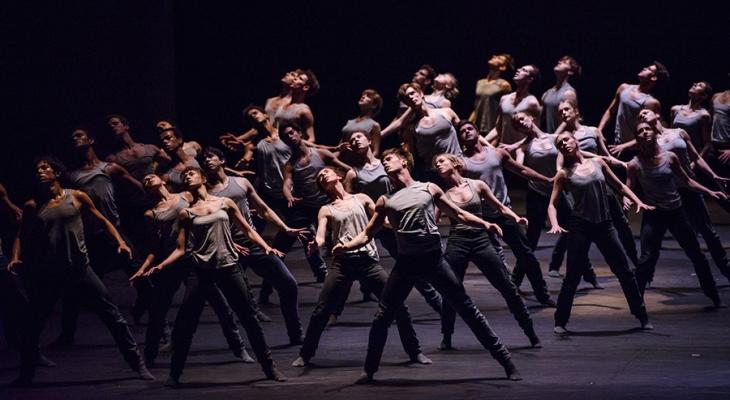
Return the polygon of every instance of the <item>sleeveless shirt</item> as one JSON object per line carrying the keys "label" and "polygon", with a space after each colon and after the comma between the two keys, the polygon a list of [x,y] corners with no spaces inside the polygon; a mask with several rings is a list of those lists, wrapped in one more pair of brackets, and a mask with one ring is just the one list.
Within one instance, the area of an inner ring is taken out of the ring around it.
{"label": "sleeveless shirt", "polygon": [[198,267],[208,269],[215,269],[232,266],[237,263],[238,257],[231,235],[228,213],[222,198],[218,210],[208,215],[196,215],[189,208],[185,209],[189,218],[189,228],[185,253],[189,253]]}
{"label": "sleeveless shirt", "polygon": [[441,246],[440,236],[434,214],[434,199],[428,188],[428,183],[415,181],[411,186],[400,189],[388,197],[385,202],[386,213],[396,235],[399,256],[406,255],[421,255],[426,252],[440,250]]}

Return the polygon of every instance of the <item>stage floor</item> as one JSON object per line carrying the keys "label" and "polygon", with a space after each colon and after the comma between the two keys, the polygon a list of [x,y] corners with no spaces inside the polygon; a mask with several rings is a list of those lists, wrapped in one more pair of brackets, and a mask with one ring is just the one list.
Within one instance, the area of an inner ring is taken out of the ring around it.
{"label": "stage floor", "polygon": [[[473,265],[468,272],[464,286],[512,353],[525,381],[515,382],[505,380],[502,368],[483,350],[461,320],[457,320],[454,345],[458,350],[446,352],[436,350],[441,338],[438,317],[414,290],[408,300],[423,350],[435,362],[431,365],[412,365],[401,348],[396,329],[392,327],[376,384],[362,386],[351,384],[363,368],[369,325],[377,303],[360,301],[361,295],[355,284],[347,306],[338,323],[325,331],[311,368],[296,368],[289,366],[298,354],[298,347],[289,347],[276,295],[271,297],[274,304],[262,307],[274,321],[262,324],[277,364],[290,381],[276,384],[265,380],[258,364],[240,364],[231,357],[211,309],[205,309],[179,390],[163,388],[169,364],[169,353],[162,353],[152,371],[159,380],[143,383],[127,368],[100,321],[88,313],[81,314],[75,347],[71,350],[43,349],[47,356],[59,364],[56,368],[38,369],[37,386],[29,389],[0,388],[0,399],[152,398],[157,399],[314,399],[461,399],[484,398],[517,399],[611,399],[622,398],[651,399],[730,399],[730,309],[710,309],[711,302],[702,293],[687,257],[670,238],[666,240],[652,288],[647,291],[646,302],[655,331],[638,331],[638,321],[631,316],[616,280],[594,246],[590,256],[605,290],[594,290],[582,282],[565,339],[552,335],[554,309],[541,307],[535,300],[527,282],[521,286],[544,348],[533,350],[507,309],[502,299]],[[300,312],[305,328],[320,288],[303,262],[301,249],[295,249],[286,260],[300,284]],[[133,298],[124,276],[117,271],[104,279],[113,296],[128,317]],[[16,376],[17,354],[4,349],[0,351],[0,382],[10,382]],[[543,234],[538,255],[545,273],[553,236]],[[58,306],[44,333],[43,343],[48,343],[59,333]],[[730,304],[730,285],[710,262],[724,301]],[[562,280],[545,276],[555,299]],[[730,225],[717,226],[724,240],[730,242]],[[136,339],[143,341],[145,326],[132,326]],[[727,213],[712,207],[720,222],[727,223]],[[180,301],[180,292],[168,317],[173,318]],[[394,261],[386,255],[381,262],[389,269]],[[251,276],[257,293],[260,279]],[[509,265],[513,259],[508,251]]]}

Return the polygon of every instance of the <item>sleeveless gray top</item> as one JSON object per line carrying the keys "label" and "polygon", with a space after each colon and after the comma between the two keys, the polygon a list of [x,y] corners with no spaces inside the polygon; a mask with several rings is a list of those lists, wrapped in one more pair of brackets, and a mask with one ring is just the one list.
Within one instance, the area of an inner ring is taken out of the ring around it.
{"label": "sleeveless gray top", "polygon": [[[533,139],[526,143],[524,161],[524,165],[529,167],[547,177],[553,177],[557,171],[556,163],[558,152],[554,142],[556,138],[552,135],[546,137]],[[547,182],[538,182],[530,180],[528,184],[529,188],[536,192],[549,197],[552,192],[552,184]]]}
{"label": "sleeveless gray top", "polygon": [[424,101],[429,108],[435,109],[439,108],[443,108],[443,104],[446,99],[446,97],[442,94],[437,96],[432,94],[424,96]]}
{"label": "sleeveless gray top", "polygon": [[598,154],[598,139],[597,128],[593,127],[583,126],[582,136],[578,137],[574,134],[574,136],[578,141],[579,146],[580,150],[588,152],[595,154]]}
{"label": "sleeveless gray top", "polygon": [[697,110],[692,112],[688,115],[684,115],[681,109],[676,113],[672,122],[672,127],[684,129],[689,135],[693,145],[694,145],[698,152],[704,147],[701,121],[704,114]]}
{"label": "sleeveless gray top", "polygon": [[586,159],[594,164],[594,170],[589,174],[585,176],[578,175],[573,171],[568,172],[568,183],[567,188],[571,194],[573,199],[573,204],[572,215],[592,223],[600,223],[611,219],[609,211],[608,200],[608,192],[605,178],[603,174],[601,166],[596,159]]}
{"label": "sleeveless gray top", "polygon": [[283,199],[282,186],[283,188],[283,167],[289,160],[291,156],[291,149],[280,139],[272,143],[262,138],[257,144],[255,151],[256,173],[256,184],[257,190],[267,197],[278,199]]}
{"label": "sleeveless gray top", "polygon": [[292,158],[289,162],[293,165],[292,179],[295,196],[302,198],[300,204],[308,206],[319,207],[327,203],[329,199],[319,186],[316,178],[318,173],[326,166],[316,149],[308,148],[310,154],[309,163],[303,166],[296,160]]}
{"label": "sleeveless gray top", "polygon": [[142,148],[141,154],[136,158],[126,158],[119,152],[115,153],[114,157],[115,157],[114,161],[125,168],[136,180],[143,181],[144,176],[154,172],[155,166],[154,158],[158,154],[159,150],[155,145],[149,144],[141,144]]}
{"label": "sleeveless gray top", "polygon": [[23,241],[24,248],[22,253],[24,260],[27,256],[32,263],[41,267],[48,267],[81,269],[87,266],[89,262],[84,236],[84,228],[80,211],[74,205],[70,189],[64,189],[63,196],[58,205],[50,207],[46,204],[38,211],[36,222],[32,229],[32,238]]}
{"label": "sleeveless gray top", "polygon": [[306,104],[302,103],[294,103],[276,110],[274,118],[274,121],[277,127],[284,122],[298,122],[298,117],[300,112],[309,108]]}
{"label": "sleeveless gray top", "polygon": [[387,198],[385,204],[386,213],[396,235],[399,256],[410,255],[421,255],[426,252],[440,250],[441,246],[440,236],[434,214],[435,203],[433,197],[428,189],[428,183],[420,182],[414,182],[411,186],[398,190]]}
{"label": "sleeveless gray top", "polygon": [[[178,193],[184,191],[185,187],[182,174],[182,171],[177,171],[173,168],[171,168],[166,172],[167,178],[167,185],[171,192]],[[195,158],[191,158],[188,165],[200,168],[199,164]]]}
{"label": "sleeveless gray top", "polygon": [[509,85],[504,79],[499,79],[489,82],[485,79],[477,81],[476,92],[476,101],[474,113],[476,118],[475,123],[481,133],[485,134],[495,127],[497,116],[497,112],[500,105],[500,99],[504,93],[501,89],[506,82]]}
{"label": "sleeveless gray top", "polygon": [[[471,213],[481,218],[483,217],[482,206],[483,201],[474,186],[473,180],[467,178],[466,181],[471,193],[471,198],[465,202],[458,202],[447,193],[449,199],[462,209]],[[483,231],[483,229],[469,225],[455,219],[450,218],[452,232],[474,232]]]}
{"label": "sleeveless gray top", "polygon": [[342,129],[342,134],[341,141],[349,142],[350,138],[353,133],[360,131],[365,132],[371,134],[374,127],[377,123],[375,120],[369,117],[366,117],[361,120],[353,119],[348,120],[344,127]]}
{"label": "sleeveless gray top", "polygon": [[156,242],[154,246],[157,257],[165,257],[171,253],[177,246],[177,238],[179,230],[179,213],[190,205],[184,198],[180,197],[176,203],[168,209],[160,211],[152,209],[152,225],[154,237],[152,239]]}
{"label": "sleeveless gray top", "polygon": [[[497,155],[497,150],[490,146],[484,146],[482,153],[486,155],[485,161],[477,161],[466,157],[462,158],[464,162],[463,175],[468,178],[482,180],[488,185],[497,199],[504,205],[509,207],[511,203],[503,173],[501,161]],[[496,217],[500,213],[491,207],[484,205],[484,215],[490,217]]]}
{"label": "sleeveless gray top", "polygon": [[645,166],[637,156],[630,161],[637,167],[639,182],[646,198],[646,203],[662,210],[673,210],[682,206],[681,198],[678,192],[673,172],[666,151],[661,154],[661,160],[657,166]]}
{"label": "sleeveless gray top", "polygon": [[[636,127],[638,123],[637,118],[645,102],[653,97],[649,94],[637,91],[638,85],[630,85],[619,94],[619,103],[616,118],[614,143],[619,144],[633,140],[635,136]],[[637,97],[633,98],[632,93],[635,93]]]}
{"label": "sleeveless gray top", "polygon": [[[225,188],[218,191],[209,190],[209,193],[215,196],[222,197],[226,197],[232,200],[236,204],[247,223],[253,227],[253,221],[251,215],[249,204],[247,198],[245,189],[239,185],[236,178],[228,175],[228,183]],[[236,224],[231,226],[231,235],[236,243],[247,246],[252,246],[253,244],[248,237]]]}
{"label": "sleeveless gray top", "polygon": [[[99,162],[96,166],[89,170],[83,170],[79,169],[72,171],[68,174],[68,178],[73,187],[85,192],[93,201],[96,207],[104,217],[108,219],[115,227],[119,227],[120,223],[120,219],[115,199],[114,188],[111,177],[106,172],[108,162]],[[97,221],[91,219],[85,218],[86,223],[90,232],[98,232],[104,229]]]}
{"label": "sleeveless gray top", "polygon": [[713,143],[717,143],[725,145],[730,144],[730,104],[723,104],[717,99],[713,101],[713,112],[712,131],[711,136]]}
{"label": "sleeveless gray top", "polygon": [[519,112],[527,110],[531,100],[537,102],[535,95],[529,95],[520,100],[520,101],[517,105],[513,105],[509,98],[503,97],[500,100],[500,106],[502,114],[502,137],[500,138],[500,142],[506,144],[512,144],[524,138],[524,134],[517,131],[513,126],[511,120],[513,115]]}
{"label": "sleeveless gray top", "polygon": [[214,269],[231,266],[237,263],[238,257],[231,234],[228,214],[223,200],[221,199],[218,210],[208,215],[196,215],[189,209],[185,209],[189,218],[189,228],[186,247],[186,253],[190,254],[193,260],[199,268]]}
{"label": "sleeveless gray top", "polygon": [[391,192],[393,187],[392,184],[385,171],[382,163],[378,162],[377,166],[372,169],[366,169],[365,167],[357,168],[353,168],[356,176],[353,182],[353,188],[355,192],[363,193],[370,197],[373,201],[377,201],[381,196]]}
{"label": "sleeveless gray top", "polygon": [[[364,230],[370,220],[365,209],[358,199],[354,199],[354,204],[345,211],[339,209],[330,204],[324,206],[330,211],[330,216],[332,239],[332,243],[345,243],[351,240]],[[375,260],[379,259],[377,250],[375,246],[374,240],[371,239],[368,244],[355,250],[348,251],[345,253],[349,255],[358,254],[364,254]]]}
{"label": "sleeveless gray top", "polygon": [[458,140],[456,130],[452,123],[448,120],[439,112],[435,119],[434,125],[430,127],[422,127],[420,123],[415,127],[416,139],[416,146],[418,154],[424,162],[430,165],[433,158],[436,154],[446,153],[461,156],[462,152]]}
{"label": "sleeveless gray top", "polygon": [[545,120],[546,124],[545,127],[547,133],[554,133],[561,121],[558,109],[559,104],[564,98],[565,92],[571,90],[575,92],[575,90],[567,81],[562,84],[560,88],[556,89],[552,87],[545,92],[542,96],[543,107],[543,112],[546,118]]}
{"label": "sleeveless gray top", "polygon": [[[676,129],[665,129],[665,131],[658,140],[659,145],[662,150],[674,153],[679,159],[681,167],[690,177],[694,177],[694,173],[691,167],[691,163],[688,151],[688,147],[686,142],[681,136],[679,131]],[[678,187],[683,187],[684,185],[681,181],[677,181]]]}

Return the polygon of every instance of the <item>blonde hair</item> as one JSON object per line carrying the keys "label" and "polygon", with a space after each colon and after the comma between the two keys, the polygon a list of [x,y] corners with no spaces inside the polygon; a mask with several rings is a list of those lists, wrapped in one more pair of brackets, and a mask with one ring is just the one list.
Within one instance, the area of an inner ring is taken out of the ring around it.
{"label": "blonde hair", "polygon": [[432,168],[436,169],[436,161],[439,157],[443,157],[449,160],[453,164],[455,169],[460,173],[462,172],[465,165],[463,159],[455,155],[448,153],[442,153],[434,156],[432,160]]}

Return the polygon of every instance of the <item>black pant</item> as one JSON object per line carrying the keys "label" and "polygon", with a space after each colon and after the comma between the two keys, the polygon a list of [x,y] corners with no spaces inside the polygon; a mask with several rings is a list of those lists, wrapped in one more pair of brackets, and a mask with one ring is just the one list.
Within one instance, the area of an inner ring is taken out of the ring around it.
{"label": "black pant", "polygon": [[466,293],[464,288],[444,258],[440,249],[419,254],[400,255],[386,283],[370,331],[367,355],[364,369],[367,374],[374,374],[378,369],[387,337],[389,327],[414,285],[416,279],[423,279],[431,283],[464,320],[480,342],[491,354],[494,358],[502,364],[506,363],[510,358],[510,353],[490,327],[486,319]]}
{"label": "black pant", "polygon": [[[130,241],[123,236],[124,240],[132,249],[134,258],[130,260],[127,255],[117,253],[117,242],[105,232],[86,235],[85,240],[89,256],[91,267],[98,277],[102,279],[106,273],[118,269],[122,269],[128,277],[133,275],[141,264]],[[75,334],[79,312],[79,300],[73,291],[64,295],[62,306],[62,329],[61,336],[66,339],[73,340]],[[136,280],[133,285],[137,293],[137,297],[133,306],[133,314],[139,316],[149,309],[154,295],[151,281],[147,277]]]}
{"label": "black pant", "polygon": [[550,297],[547,289],[547,285],[542,275],[539,262],[535,256],[534,251],[530,243],[521,226],[514,221],[503,216],[488,218],[489,222],[498,224],[502,230],[503,235],[502,240],[510,247],[516,258],[516,264],[513,273],[513,281],[517,282],[515,275],[526,275],[532,286],[536,297],[538,301],[543,302],[547,301]]}
{"label": "black pant", "polygon": [[[163,334],[166,323],[166,315],[171,305],[174,295],[182,283],[185,287],[185,298],[189,297],[189,292],[193,286],[192,282],[196,280],[194,269],[189,263],[184,260],[157,274],[153,279],[155,290],[153,301],[150,309],[148,326],[146,331],[144,353],[147,364],[153,363],[159,352],[159,342]],[[216,286],[209,294],[207,300],[217,316],[227,343],[236,358],[241,356],[244,345],[232,312],[225,298]]]}
{"label": "black pant", "polygon": [[642,220],[641,233],[641,255],[637,269],[636,274],[640,289],[643,294],[647,283],[652,281],[659,255],[664,234],[668,229],[689,258],[692,263],[704,294],[714,302],[719,302],[719,294],[707,260],[701,251],[695,232],[692,228],[682,207],[672,210],[663,210],[657,209],[650,211],[644,211]]}
{"label": "black pant", "polygon": [[170,376],[177,378],[182,374],[190,348],[193,336],[197,328],[206,299],[210,297],[212,292],[218,287],[228,301],[231,307],[238,317],[246,332],[257,359],[264,369],[271,367],[273,363],[261,326],[255,317],[255,313],[250,302],[250,295],[248,287],[243,279],[241,269],[236,266],[228,266],[215,269],[207,269],[195,268],[196,273],[190,283],[176,320],[172,335],[173,352],[171,359]]}
{"label": "black pant", "polygon": [[[355,279],[365,283],[379,299],[387,280],[387,274],[378,261],[365,254],[359,255],[347,255],[335,258],[331,264],[316,306],[311,316],[303,346],[300,351],[300,356],[306,360],[310,360],[315,354],[322,333],[326,327],[329,316],[333,313],[347,293],[351,284]],[[407,308],[404,304],[396,313],[396,320],[402,344],[405,351],[412,358],[422,352]]]}
{"label": "black pant", "polygon": [[[506,302],[511,313],[523,329],[530,329],[533,324],[529,313],[522,299],[517,292],[516,288],[509,276],[507,269],[492,245],[489,233],[485,231],[456,231],[452,230],[447,243],[445,255],[446,260],[453,270],[460,282],[463,282],[469,261],[473,262],[487,279],[500,293]],[[450,335],[454,332],[455,312],[452,307],[445,305],[442,311],[442,333]]]}
{"label": "black pant", "polygon": [[280,307],[285,323],[288,335],[291,341],[297,342],[301,341],[302,329],[298,308],[298,285],[296,280],[284,263],[281,259],[275,256],[266,254],[258,246],[251,244],[247,244],[251,254],[239,258],[239,264],[244,270],[249,268],[271,285],[278,293],[280,301]]}
{"label": "black pant", "polygon": [[576,291],[581,278],[587,265],[586,261],[591,243],[595,243],[613,273],[617,276],[632,314],[643,321],[648,318],[642,296],[635,277],[624,253],[616,232],[610,220],[599,223],[592,223],[576,217],[572,217],[568,228],[568,251],[566,273],[558,299],[555,315],[555,326],[565,326],[569,320]]}
{"label": "black pant", "polygon": [[[293,207],[286,210],[286,216],[285,221],[288,226],[294,228],[308,228],[314,235],[314,224],[316,224],[319,206],[310,206],[298,204]],[[311,254],[307,251],[306,244],[302,244],[305,252],[308,263],[315,277],[321,278],[326,274],[327,268],[319,252],[315,252]],[[278,232],[271,246],[285,253],[289,252],[297,238],[288,235],[282,232]]]}
{"label": "black pant", "polygon": [[684,188],[680,188],[679,191],[681,197],[684,210],[693,229],[702,236],[713,260],[717,267],[726,278],[730,279],[730,270],[728,257],[723,245],[717,233],[714,229],[705,201],[700,193]]}
{"label": "black pant", "polygon": [[96,274],[87,266],[75,270],[54,271],[55,266],[34,266],[22,272],[24,285],[27,287],[30,304],[30,310],[26,323],[26,334],[23,341],[21,359],[21,375],[31,379],[34,373],[40,335],[46,320],[50,314],[54,305],[63,292],[73,292],[77,294],[77,298],[98,315],[112,335],[119,350],[128,364],[135,370],[143,363],[135,341],[125,320],[118,308],[112,301],[106,288]]}
{"label": "black pant", "polygon": [[2,328],[8,347],[18,349],[20,345],[23,334],[22,327],[23,318],[27,314],[29,309],[27,296],[19,278],[6,270],[9,261],[2,255],[0,255],[0,319],[2,323]]}

